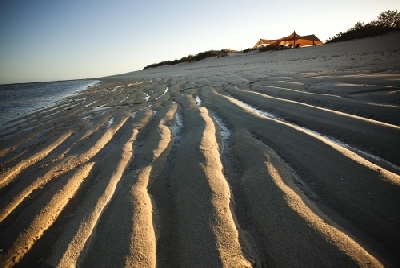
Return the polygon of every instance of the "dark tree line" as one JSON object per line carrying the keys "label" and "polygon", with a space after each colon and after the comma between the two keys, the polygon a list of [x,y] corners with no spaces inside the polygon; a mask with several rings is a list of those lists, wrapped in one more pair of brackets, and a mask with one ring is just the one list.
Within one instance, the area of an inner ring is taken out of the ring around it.
{"label": "dark tree line", "polygon": [[357,22],[353,28],[351,28],[345,32],[341,32],[330,38],[325,43],[331,43],[341,41],[345,41],[357,39],[367,37],[371,37],[381,35],[396,30],[400,30],[400,13],[396,11],[390,11],[390,10],[381,13],[376,20],[374,20],[366,24],[359,22]]}
{"label": "dark tree line", "polygon": [[203,60],[203,59],[211,57],[223,57],[228,56],[228,53],[236,53],[236,51],[234,50],[227,49],[224,49],[220,50],[212,50],[199,53],[195,55],[190,55],[186,57],[182,57],[180,60],[168,61],[163,61],[159,63],[152,64],[145,67],[143,69],[147,69],[165,65],[174,65],[185,62],[190,62]]}

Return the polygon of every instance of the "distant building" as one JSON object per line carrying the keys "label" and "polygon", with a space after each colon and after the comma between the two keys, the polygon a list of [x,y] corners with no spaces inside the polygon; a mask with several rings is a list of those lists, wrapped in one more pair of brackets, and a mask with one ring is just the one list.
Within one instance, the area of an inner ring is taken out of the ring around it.
{"label": "distant building", "polygon": [[302,36],[298,35],[295,31],[290,35],[276,40],[272,40],[260,39],[253,48],[254,49],[258,48],[259,46],[272,45],[282,47],[291,47],[295,48],[299,47],[308,46],[323,45],[323,42],[313,34],[312,35]]}

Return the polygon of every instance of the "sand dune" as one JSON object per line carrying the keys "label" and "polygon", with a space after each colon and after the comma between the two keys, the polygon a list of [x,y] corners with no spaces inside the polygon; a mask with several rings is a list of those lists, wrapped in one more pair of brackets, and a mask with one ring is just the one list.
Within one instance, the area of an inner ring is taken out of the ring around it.
{"label": "sand dune", "polygon": [[101,83],[64,100],[55,107],[40,109],[1,128],[0,157],[0,266],[5,267],[345,267],[397,267],[400,263],[400,33],[393,33],[385,36],[316,47],[208,59],[200,62],[161,67],[101,79]]}

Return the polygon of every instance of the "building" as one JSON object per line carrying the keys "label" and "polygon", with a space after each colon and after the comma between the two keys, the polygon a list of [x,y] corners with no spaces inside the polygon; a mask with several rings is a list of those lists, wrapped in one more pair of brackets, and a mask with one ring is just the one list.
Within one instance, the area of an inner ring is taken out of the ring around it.
{"label": "building", "polygon": [[313,34],[312,35],[302,36],[298,35],[295,31],[290,35],[276,40],[272,40],[260,39],[253,48],[254,49],[258,48],[259,46],[272,45],[281,47],[285,46],[286,47],[291,47],[296,48],[306,46],[324,45],[323,44],[323,42]]}

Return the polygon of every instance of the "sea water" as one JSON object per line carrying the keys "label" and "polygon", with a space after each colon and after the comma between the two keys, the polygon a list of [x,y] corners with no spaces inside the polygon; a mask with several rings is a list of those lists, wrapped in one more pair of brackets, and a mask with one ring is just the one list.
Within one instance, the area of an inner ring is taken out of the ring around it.
{"label": "sea water", "polygon": [[79,91],[87,89],[87,87],[99,82],[99,80],[88,80],[75,80],[51,82],[29,83],[14,84],[0,85],[0,128],[11,120],[16,119],[38,109],[57,105],[56,103],[64,98],[70,96]]}

